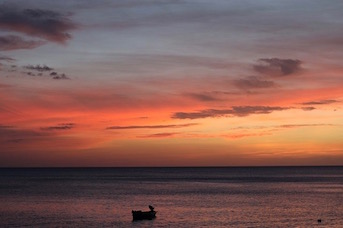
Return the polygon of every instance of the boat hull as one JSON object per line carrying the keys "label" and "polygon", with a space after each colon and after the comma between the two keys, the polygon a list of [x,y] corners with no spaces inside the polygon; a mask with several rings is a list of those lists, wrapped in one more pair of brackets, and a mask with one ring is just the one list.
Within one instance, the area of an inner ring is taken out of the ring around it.
{"label": "boat hull", "polygon": [[156,211],[149,211],[145,212],[139,211],[132,211],[133,220],[150,220],[156,218]]}

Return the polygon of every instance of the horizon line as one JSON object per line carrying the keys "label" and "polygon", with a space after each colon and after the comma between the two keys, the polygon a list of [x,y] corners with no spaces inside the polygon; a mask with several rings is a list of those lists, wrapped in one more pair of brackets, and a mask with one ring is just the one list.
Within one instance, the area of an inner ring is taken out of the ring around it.
{"label": "horizon line", "polygon": [[343,167],[343,165],[254,165],[250,166],[22,166],[4,167],[0,167],[0,169],[54,169],[99,169],[104,168],[102,169],[129,168],[286,168],[309,167],[307,168],[314,167]]}

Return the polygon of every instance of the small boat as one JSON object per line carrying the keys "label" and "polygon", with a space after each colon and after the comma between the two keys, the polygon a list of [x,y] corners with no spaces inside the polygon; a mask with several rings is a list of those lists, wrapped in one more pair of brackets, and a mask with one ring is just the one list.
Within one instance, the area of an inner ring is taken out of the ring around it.
{"label": "small boat", "polygon": [[150,211],[143,211],[145,212],[141,211],[142,210],[136,211],[132,210],[133,221],[134,220],[150,220],[156,218],[156,213],[158,212],[154,211],[154,207],[153,207],[150,205],[149,204]]}

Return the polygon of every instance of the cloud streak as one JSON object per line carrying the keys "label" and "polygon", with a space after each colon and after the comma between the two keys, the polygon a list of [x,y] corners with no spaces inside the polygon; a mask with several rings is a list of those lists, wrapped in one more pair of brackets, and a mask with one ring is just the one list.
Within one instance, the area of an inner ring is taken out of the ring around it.
{"label": "cloud streak", "polygon": [[[52,71],[55,69],[46,65],[41,65],[37,64],[39,65],[29,65],[22,67],[26,70],[31,70],[28,72],[21,72],[25,74],[23,75],[32,76],[49,77],[55,80],[66,80],[70,79],[67,75],[63,73],[59,73],[55,71]],[[36,72],[31,72],[31,71],[35,71]]]}
{"label": "cloud streak", "polygon": [[172,118],[177,119],[196,119],[212,117],[234,116],[243,117],[241,116],[246,116],[254,114],[267,114],[271,113],[275,111],[281,111],[286,110],[291,108],[287,107],[281,107],[261,106],[233,106],[232,109],[210,109],[202,110],[198,112],[177,112],[172,115]]}
{"label": "cloud streak", "polygon": [[[42,134],[36,131],[31,130],[19,129],[13,126],[4,125],[0,125],[0,142],[20,142],[25,139],[30,139],[34,137],[38,137],[42,136]],[[1,144],[0,147],[1,149]]]}
{"label": "cloud streak", "polygon": [[45,65],[34,65],[36,66],[32,65],[28,65],[23,67],[26,69],[33,70],[41,72],[50,71],[54,70],[54,69]]}
{"label": "cloud streak", "polygon": [[199,124],[195,123],[189,123],[187,124],[169,125],[139,125],[121,126],[112,126],[105,128],[108,130],[116,130],[133,129],[153,129],[170,128],[180,128],[194,126]]}
{"label": "cloud streak", "polygon": [[207,94],[197,93],[188,93],[184,95],[191,98],[192,98],[192,99],[205,102],[217,101],[220,100],[215,97]]}
{"label": "cloud streak", "polygon": [[281,125],[278,127],[283,128],[291,128],[306,127],[315,127],[330,126],[335,126],[332,124],[284,124],[286,125]]}
{"label": "cloud streak", "polygon": [[16,60],[15,59],[5,56],[0,56],[0,61],[12,62]]}
{"label": "cloud streak", "polygon": [[303,105],[323,105],[335,103],[340,102],[336,100],[320,100],[318,101],[312,101],[301,103]]}
{"label": "cloud streak", "polygon": [[53,126],[46,127],[42,127],[39,129],[46,131],[64,130],[69,130],[73,128],[74,128],[75,124],[73,123],[63,123]]}
{"label": "cloud streak", "polygon": [[44,44],[46,42],[42,41],[26,40],[19,36],[13,35],[8,35],[4,36],[0,36],[0,50],[2,51],[6,51],[22,49],[31,49],[35,48]]}
{"label": "cloud streak", "polygon": [[271,88],[276,86],[274,82],[272,81],[265,80],[261,80],[257,77],[253,76],[242,79],[238,79],[233,81],[233,84],[237,87],[241,89],[256,89]]}
{"label": "cloud streak", "polygon": [[152,134],[139,137],[142,138],[166,138],[171,137],[179,133],[155,133],[157,134]]}

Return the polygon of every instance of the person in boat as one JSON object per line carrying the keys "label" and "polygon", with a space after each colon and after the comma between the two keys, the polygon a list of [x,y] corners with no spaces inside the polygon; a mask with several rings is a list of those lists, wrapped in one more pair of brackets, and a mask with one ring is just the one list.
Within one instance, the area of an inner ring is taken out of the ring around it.
{"label": "person in boat", "polygon": [[151,212],[154,212],[154,207],[150,205],[149,204],[149,208]]}

